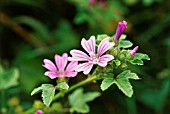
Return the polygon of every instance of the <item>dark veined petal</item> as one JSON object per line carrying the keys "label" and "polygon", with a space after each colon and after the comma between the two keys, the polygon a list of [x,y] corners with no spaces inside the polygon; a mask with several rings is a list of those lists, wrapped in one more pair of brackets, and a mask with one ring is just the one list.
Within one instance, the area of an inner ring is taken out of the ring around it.
{"label": "dark veined petal", "polygon": [[72,56],[73,57],[69,57],[68,60],[71,61],[89,61],[90,58],[89,57],[87,54],[79,50],[73,49],[75,50],[71,50],[70,53]]}
{"label": "dark veined petal", "polygon": [[99,57],[104,53],[109,50],[109,49],[115,45],[115,43],[113,42],[109,42],[109,37],[108,37],[104,39],[100,42],[100,43],[98,47],[98,57]]}
{"label": "dark veined petal", "polygon": [[99,60],[97,64],[102,67],[108,66],[107,65],[107,63],[115,58],[113,57],[115,56],[109,55],[111,54],[107,54],[102,56],[99,58]]}
{"label": "dark veined petal", "polygon": [[76,67],[75,71],[76,70],[78,72],[83,71],[83,73],[87,75],[88,74],[89,74],[93,66],[93,64],[88,62],[80,64]]}
{"label": "dark veined petal", "polygon": [[81,41],[81,44],[84,49],[89,53],[94,53],[95,55],[95,44],[96,46],[95,36],[91,36],[89,40],[84,39],[84,37]]}

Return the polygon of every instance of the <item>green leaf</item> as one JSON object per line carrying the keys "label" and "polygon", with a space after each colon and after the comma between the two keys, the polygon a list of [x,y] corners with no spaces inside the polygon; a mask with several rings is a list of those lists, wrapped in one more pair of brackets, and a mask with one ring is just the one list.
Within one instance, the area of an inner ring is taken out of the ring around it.
{"label": "green leaf", "polygon": [[97,35],[97,40],[101,41],[105,38],[109,37],[109,36],[105,34],[100,34],[102,35]]}
{"label": "green leaf", "polygon": [[49,84],[42,84],[41,88],[42,86],[42,95],[41,95],[43,99],[43,102],[48,108],[51,103],[55,93],[55,87],[53,85]]}
{"label": "green leaf", "polygon": [[36,94],[42,91],[43,88],[41,87],[37,87],[39,88],[35,88],[31,93],[31,96]]}
{"label": "green leaf", "polygon": [[100,86],[102,90],[103,91],[104,91],[110,87],[114,82],[113,78],[107,78],[103,79],[103,80]]}
{"label": "green leaf", "polygon": [[128,48],[132,46],[133,44],[133,43],[127,40],[120,40],[118,47],[121,48]]}
{"label": "green leaf", "polygon": [[150,60],[149,56],[146,54],[138,53],[137,52],[132,60],[129,60],[130,63],[136,65],[144,65],[143,61],[141,60]]}
{"label": "green leaf", "polygon": [[128,79],[120,78],[121,79],[117,79],[113,81],[118,87],[126,96],[131,97],[133,94],[133,90],[131,85]]}
{"label": "green leaf", "polygon": [[132,74],[130,70],[125,70],[127,71],[124,71],[117,76],[117,79],[122,79],[120,78],[124,79],[122,78],[129,79],[136,79],[134,80],[141,79],[136,75],[138,74],[133,73]]}
{"label": "green leaf", "polygon": [[90,92],[83,94],[83,89],[81,88],[77,88],[79,89],[76,89],[73,93],[69,95],[69,101],[71,108],[71,112],[77,111],[75,112],[80,113],[88,113],[90,110],[89,105],[88,107],[87,102],[94,100],[96,97],[100,96],[100,93],[98,92]]}
{"label": "green leaf", "polygon": [[101,95],[100,92],[88,92],[84,94],[83,97],[84,101],[88,102],[93,101],[93,100]]}
{"label": "green leaf", "polygon": [[57,84],[57,88],[66,90],[70,87],[69,86],[66,82],[62,82]]}
{"label": "green leaf", "polygon": [[138,59],[134,59],[129,61],[131,62],[129,63],[136,65],[144,65],[143,61]]}
{"label": "green leaf", "polygon": [[2,67],[1,70],[2,71],[4,71],[0,73],[3,75],[0,75],[0,83],[1,81],[0,85],[0,89],[7,89],[11,87],[16,86],[20,83],[18,82],[19,76],[19,70],[17,68],[13,68],[8,71],[4,72],[6,71],[2,70]]}
{"label": "green leaf", "polygon": [[101,86],[100,86],[103,91],[107,89],[113,84],[115,83],[118,87],[126,96],[131,97],[133,94],[133,90],[131,85],[129,81],[129,79],[134,79],[136,80],[140,78],[134,73],[131,73],[130,70],[125,70],[127,71],[124,71],[117,76],[116,79],[110,78],[105,78],[102,82]]}
{"label": "green leaf", "polygon": [[150,60],[149,56],[146,54],[140,53],[136,53],[134,57],[134,59],[143,60]]}
{"label": "green leaf", "polygon": [[126,39],[127,35],[126,34],[122,34],[120,38],[120,40],[122,40]]}
{"label": "green leaf", "polygon": [[105,34],[100,34],[102,35],[97,35],[97,39],[96,40],[97,44],[98,44],[104,39],[108,37],[109,37],[109,36]]}

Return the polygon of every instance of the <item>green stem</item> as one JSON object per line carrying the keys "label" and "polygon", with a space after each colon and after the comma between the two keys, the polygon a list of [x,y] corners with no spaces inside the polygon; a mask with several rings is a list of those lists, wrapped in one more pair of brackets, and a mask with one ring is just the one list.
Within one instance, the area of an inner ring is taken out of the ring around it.
{"label": "green stem", "polygon": [[64,91],[62,91],[58,93],[54,96],[53,101],[56,100],[61,97],[75,89],[86,84],[91,82],[97,79],[99,77],[95,76],[91,76],[93,77],[90,77],[72,86],[67,90],[63,92]]}

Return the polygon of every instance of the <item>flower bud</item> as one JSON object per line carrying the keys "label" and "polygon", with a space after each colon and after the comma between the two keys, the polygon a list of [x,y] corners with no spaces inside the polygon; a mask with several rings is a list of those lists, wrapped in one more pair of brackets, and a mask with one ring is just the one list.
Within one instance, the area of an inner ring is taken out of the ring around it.
{"label": "flower bud", "polygon": [[43,114],[43,111],[42,110],[38,110],[37,109],[36,114]]}
{"label": "flower bud", "polygon": [[118,41],[120,38],[120,37],[127,27],[126,24],[127,26],[127,22],[125,21],[121,21],[123,22],[119,22],[118,25],[116,32],[116,34],[114,40],[114,41]]}
{"label": "flower bud", "polygon": [[136,53],[139,47],[140,46],[136,46],[133,50],[130,51],[131,56],[135,56]]}

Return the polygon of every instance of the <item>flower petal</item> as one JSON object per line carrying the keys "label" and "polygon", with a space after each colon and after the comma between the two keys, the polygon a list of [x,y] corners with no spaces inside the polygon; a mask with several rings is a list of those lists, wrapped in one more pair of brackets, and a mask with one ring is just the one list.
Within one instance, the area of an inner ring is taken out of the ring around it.
{"label": "flower petal", "polygon": [[96,41],[95,40],[95,36],[91,36],[89,40],[84,39],[84,37],[81,41],[81,44],[84,49],[89,53],[94,53],[95,55],[95,47]]}
{"label": "flower petal", "polygon": [[113,42],[109,42],[109,37],[108,37],[104,39],[100,42],[100,43],[98,47],[98,57],[99,57],[108,50],[116,44]]}
{"label": "flower petal", "polygon": [[58,74],[57,72],[48,71],[43,74],[51,78],[52,79],[53,79],[60,76]]}
{"label": "flower petal", "polygon": [[78,62],[76,61],[71,61],[68,65],[65,72],[67,72],[74,71],[77,66],[78,66]]}
{"label": "flower petal", "polygon": [[91,63],[86,62],[88,63],[83,63],[78,65],[75,70],[76,71],[78,72],[83,71],[84,74],[89,74],[89,73],[91,70],[93,66],[93,64]]}
{"label": "flower petal", "polygon": [[65,73],[65,77],[75,77],[76,76],[78,72],[72,71],[71,72],[67,72]]}
{"label": "flower petal", "polygon": [[107,54],[102,56],[99,58],[99,60],[97,64],[102,67],[103,67],[107,66],[107,62],[112,60],[113,58],[114,60],[114,56],[110,55],[111,54]]}
{"label": "flower petal", "polygon": [[51,61],[47,59],[44,59],[44,64],[42,66],[51,71],[56,72],[57,70],[57,69],[54,63]]}
{"label": "flower petal", "polygon": [[58,68],[60,72],[64,72],[64,70],[66,66],[68,61],[68,57],[67,53],[65,53],[61,56],[60,56],[56,54],[55,56],[55,60],[57,67]]}
{"label": "flower petal", "polygon": [[72,56],[73,57],[68,57],[68,60],[71,61],[88,61],[90,59],[88,55],[85,53],[79,50],[74,50],[76,49],[72,50],[71,49],[70,53]]}

